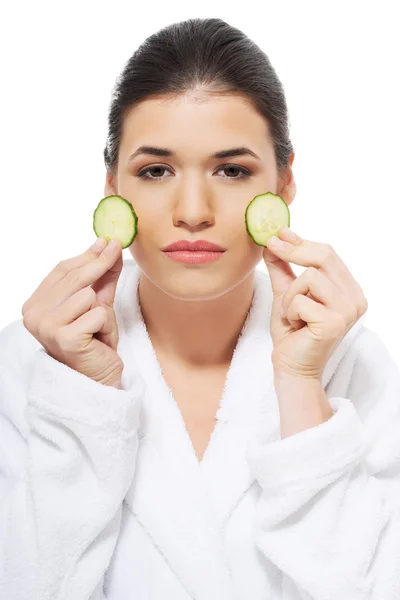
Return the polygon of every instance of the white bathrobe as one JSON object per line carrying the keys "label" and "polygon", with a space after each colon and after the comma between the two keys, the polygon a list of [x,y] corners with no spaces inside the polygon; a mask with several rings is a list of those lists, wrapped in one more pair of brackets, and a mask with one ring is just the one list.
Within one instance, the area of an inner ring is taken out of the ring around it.
{"label": "white bathrobe", "polygon": [[400,371],[380,338],[359,321],[341,342],[325,367],[323,384],[334,413],[330,420],[281,440],[278,402],[274,388],[269,327],[272,292],[268,275],[256,268],[254,301],[234,352],[212,437],[202,461],[198,462],[180,412],[163,376],[142,318],[137,297],[139,269],[133,259],[126,260],[117,287],[115,306],[120,334],[118,352],[125,364],[121,390],[101,385],[52,358],[18,320],[11,323],[0,332],[0,599],[10,600],[400,600]]}

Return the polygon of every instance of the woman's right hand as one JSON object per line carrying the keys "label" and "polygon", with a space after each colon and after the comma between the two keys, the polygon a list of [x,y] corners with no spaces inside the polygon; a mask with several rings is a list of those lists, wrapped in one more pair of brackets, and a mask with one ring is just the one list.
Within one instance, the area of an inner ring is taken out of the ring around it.
{"label": "woman's right hand", "polygon": [[100,383],[122,389],[121,378],[124,365],[117,352],[119,334],[113,305],[117,284],[123,265],[121,244],[117,241],[115,246],[106,243],[105,238],[99,238],[100,248],[95,250],[92,246],[82,254],[60,262],[47,276],[22,307],[23,323],[25,327],[41,344],[50,356],[60,362]]}

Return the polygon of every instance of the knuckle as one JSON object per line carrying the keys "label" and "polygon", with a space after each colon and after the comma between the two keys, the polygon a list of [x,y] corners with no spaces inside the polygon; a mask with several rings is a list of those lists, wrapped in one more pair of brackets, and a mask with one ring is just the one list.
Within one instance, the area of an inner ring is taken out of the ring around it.
{"label": "knuckle", "polygon": [[291,305],[292,303],[292,307],[296,310],[300,310],[303,305],[303,300],[304,296],[301,294],[296,294],[293,299]]}
{"label": "knuckle", "polygon": [[24,317],[25,316],[27,312],[31,309],[33,304],[32,295],[24,302],[24,303],[21,309],[21,313]]}
{"label": "knuckle", "polygon": [[80,291],[80,293],[84,295],[85,299],[91,300],[94,304],[97,299],[97,295],[94,289],[89,285],[84,288],[83,287]]}
{"label": "knuckle", "polygon": [[309,276],[314,280],[319,277],[320,273],[320,271],[314,266],[310,266],[308,270]]}
{"label": "knuckle", "polygon": [[108,315],[107,310],[104,306],[99,306],[95,308],[100,312],[100,314],[103,320],[106,320]]}
{"label": "knuckle", "polygon": [[91,287],[89,287],[88,298],[88,303],[90,300],[90,304],[92,309],[95,308],[102,306],[99,301],[97,294],[93,288]]}
{"label": "knuckle", "polygon": [[23,316],[22,321],[25,328],[32,333],[34,329],[35,326],[34,321],[31,310],[29,312],[25,310],[23,314]]}
{"label": "knuckle", "polygon": [[358,319],[359,313],[358,309],[356,306],[352,306],[349,316],[350,318],[350,323],[352,324]]}
{"label": "knuckle", "polygon": [[361,303],[360,304],[360,308],[359,310],[361,315],[365,314],[368,309],[368,302],[364,295]]}
{"label": "knuckle", "polygon": [[97,294],[95,290],[90,286],[88,286],[89,294],[92,299],[97,301]]}

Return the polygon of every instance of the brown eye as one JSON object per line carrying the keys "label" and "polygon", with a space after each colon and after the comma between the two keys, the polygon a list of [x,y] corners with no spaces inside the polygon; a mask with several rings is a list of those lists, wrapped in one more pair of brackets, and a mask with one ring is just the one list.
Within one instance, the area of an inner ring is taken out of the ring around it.
{"label": "brown eye", "polygon": [[[244,168],[237,165],[225,165],[220,167],[217,173],[221,171],[227,171],[231,173],[231,175],[226,175],[222,178],[233,180],[238,180],[245,179],[251,176],[251,172],[247,169]],[[166,172],[171,172],[167,167],[160,165],[152,165],[154,166],[148,167],[137,174],[137,177],[144,179],[147,179],[151,181],[161,181],[167,178],[166,177],[160,176],[155,176],[149,175],[149,173],[158,172],[158,173],[168,171]],[[240,172],[240,176],[236,173]],[[233,170],[233,177],[232,175]]]}
{"label": "brown eye", "polygon": [[248,170],[241,167],[237,165],[225,165],[218,170],[221,171],[230,171],[231,174],[236,172],[238,171],[242,174],[239,176],[232,176],[228,175],[228,176],[223,178],[232,179],[244,179],[250,176],[252,174]]}
{"label": "brown eye", "polygon": [[165,171],[169,170],[165,167],[161,165],[157,165],[155,166],[149,167],[140,172],[137,176],[141,178],[157,181],[159,181],[166,178],[160,176],[152,177],[150,177],[147,173],[155,170],[160,172],[161,171]]}

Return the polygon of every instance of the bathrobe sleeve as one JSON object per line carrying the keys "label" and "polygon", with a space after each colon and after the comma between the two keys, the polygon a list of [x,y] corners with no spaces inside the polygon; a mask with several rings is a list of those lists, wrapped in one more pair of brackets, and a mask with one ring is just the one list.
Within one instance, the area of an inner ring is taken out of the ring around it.
{"label": "bathrobe sleeve", "polygon": [[[40,346],[30,362],[29,373],[21,374],[8,359],[0,359],[0,597],[9,600],[103,600],[103,576],[111,560],[119,532],[123,500],[133,478],[138,444],[137,432],[144,382],[139,373],[128,389],[121,390],[100,384],[54,359]],[[4,349],[11,328],[7,328],[0,333],[0,349]]]}
{"label": "bathrobe sleeve", "polygon": [[283,590],[287,585],[288,595],[283,594],[282,599],[319,600],[400,600],[400,371],[384,344],[376,334],[364,327],[347,351],[325,391],[334,413],[328,421],[283,439],[268,442],[261,433],[253,439],[248,449],[249,463],[262,489],[257,508],[254,534],[256,543],[261,552],[283,572]]}

